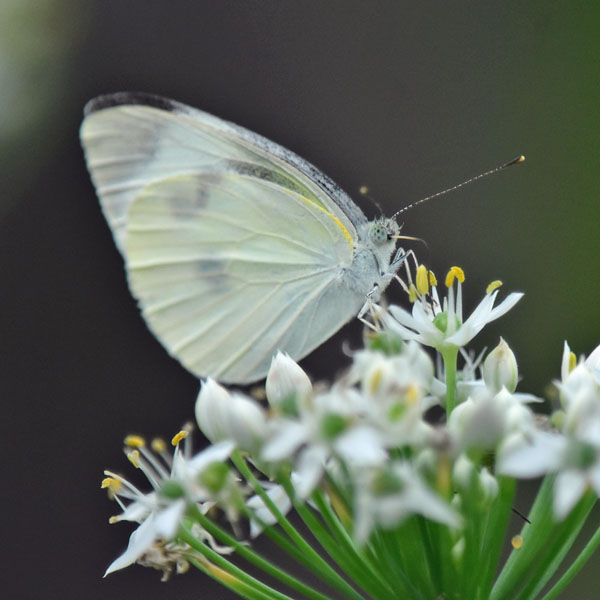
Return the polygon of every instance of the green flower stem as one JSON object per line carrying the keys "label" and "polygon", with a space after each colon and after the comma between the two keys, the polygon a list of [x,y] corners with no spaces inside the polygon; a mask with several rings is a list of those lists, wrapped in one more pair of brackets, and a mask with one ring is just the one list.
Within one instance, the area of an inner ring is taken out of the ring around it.
{"label": "green flower stem", "polygon": [[216,538],[221,542],[235,549],[236,553],[249,562],[261,569],[266,573],[307,597],[313,600],[329,600],[326,596],[315,590],[277,567],[247,546],[241,543],[207,517],[201,513],[198,508],[194,506],[190,512],[190,516],[202,526],[205,530]]}
{"label": "green flower stem", "polygon": [[410,518],[394,530],[379,530],[378,534],[382,542],[381,554],[378,558],[380,562],[387,562],[389,572],[387,578],[395,587],[396,593],[395,597],[408,598],[416,600],[423,600],[428,597],[427,591],[432,587],[423,575],[422,569],[424,565],[421,542],[419,538],[412,537],[413,524],[409,523],[414,518]]}
{"label": "green flower stem", "polygon": [[221,577],[211,569],[197,559],[189,557],[188,559],[190,563],[220,584],[248,600],[272,600],[272,596],[265,594],[242,582],[236,579],[232,580],[225,576]]}
{"label": "green flower stem", "polygon": [[331,586],[347,597],[357,600],[364,600],[362,596],[358,593],[323,559],[292,525],[278,509],[249,468],[239,451],[235,451],[232,456],[232,460],[235,466],[252,487],[254,491],[263,501],[265,505],[277,520],[280,526],[304,556],[304,564],[310,563],[310,568]]}
{"label": "green flower stem", "polygon": [[547,542],[547,538],[554,525],[552,514],[552,490],[554,477],[550,476],[545,478],[539,490],[529,515],[530,523],[526,523],[521,532],[523,539],[523,546],[527,549],[524,553],[522,548],[518,551],[513,550],[494,584],[489,600],[501,600],[512,598],[514,594],[514,590],[518,588],[533,569],[533,564]]}
{"label": "green flower stem", "polygon": [[236,583],[235,592],[239,582],[253,590],[262,593],[265,599],[274,600],[294,600],[293,598],[274,589],[253,577],[198,540],[186,526],[182,525],[178,533],[177,537],[202,555],[224,572],[222,578],[215,576],[220,583],[227,582]]}
{"label": "green flower stem", "polygon": [[436,550],[432,540],[430,522],[421,516],[416,516],[416,521],[418,530],[415,534],[415,539],[420,540],[425,555],[424,564],[426,568],[425,576],[425,580],[430,582],[430,586],[432,593],[432,598],[437,592],[438,596],[442,590],[440,577],[441,573],[441,567],[440,552]]}
{"label": "green flower stem", "polygon": [[344,552],[353,557],[360,566],[360,571],[368,574],[368,578],[372,578],[373,583],[377,582],[377,585],[383,593],[394,596],[394,588],[386,584],[384,575],[374,562],[369,559],[364,553],[360,552],[332,509],[329,503],[325,498],[322,492],[316,490],[311,497],[330,530]]}
{"label": "green flower stem", "polygon": [[457,346],[448,346],[439,350],[444,362],[446,383],[446,416],[448,420],[455,407],[456,396],[457,359],[459,350]]}
{"label": "green flower stem", "polygon": [[587,492],[577,505],[562,523],[555,527],[555,533],[545,548],[543,555],[539,557],[539,567],[537,572],[531,573],[529,581],[516,598],[524,600],[532,600],[537,597],[546,584],[556,573],[565,556],[570,549],[581,530],[587,518],[597,499],[593,493]]}
{"label": "green flower stem", "polygon": [[[549,476],[544,481],[539,491],[530,514],[531,524],[525,524],[522,531],[523,547],[513,551],[498,578],[490,596],[491,600],[501,600],[521,598],[533,598],[554,573],[560,562],[574,541],[594,503],[594,497],[588,493],[571,512],[564,521],[556,523],[553,513],[553,490],[554,476]],[[522,591],[517,595],[517,589]]]}
{"label": "green flower stem", "polygon": [[560,594],[592,556],[600,544],[600,527],[594,534],[583,550],[567,570],[543,598],[542,600],[552,600]]}
{"label": "green flower stem", "polygon": [[483,575],[481,579],[479,599],[486,600],[495,598],[494,594],[498,593],[495,586],[492,591],[493,582],[503,545],[514,499],[516,488],[516,482],[513,478],[498,476],[499,489],[498,495],[492,504],[488,512],[487,524],[483,533],[482,546],[486,559],[484,565],[479,566]]}
{"label": "green flower stem", "polygon": [[[355,582],[368,592],[369,586],[364,587],[365,574],[361,569],[360,563],[356,563],[351,556],[347,556],[342,550],[337,542],[327,531],[321,522],[315,517],[310,509],[302,502],[298,502],[294,497],[294,491],[290,481],[281,481],[281,482],[293,503],[296,511],[321,546],[341,569]],[[346,582],[353,598],[357,600],[365,597]],[[366,578],[369,583],[373,584],[375,579],[371,576]]]}

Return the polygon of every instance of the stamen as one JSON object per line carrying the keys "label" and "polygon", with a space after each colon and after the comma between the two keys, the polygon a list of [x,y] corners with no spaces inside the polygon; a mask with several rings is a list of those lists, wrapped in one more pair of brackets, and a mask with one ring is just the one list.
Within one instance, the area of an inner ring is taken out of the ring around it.
{"label": "stamen", "polygon": [[139,468],[140,466],[140,452],[136,449],[132,451],[126,454],[126,455],[128,459],[135,468]]}
{"label": "stamen", "polygon": [[130,447],[135,448],[139,448],[144,447],[146,443],[144,437],[137,435],[127,435],[124,441],[124,445]]}
{"label": "stamen", "polygon": [[416,276],[416,288],[419,294],[424,295],[428,294],[429,290],[429,281],[427,269],[424,265],[419,265]]}
{"label": "stamen", "polygon": [[405,398],[407,406],[414,406],[417,402],[419,398],[419,388],[415,385],[410,385],[406,390]]}
{"label": "stamen", "polygon": [[190,431],[185,430],[181,430],[172,438],[171,443],[173,446],[177,446],[181,440],[185,439]]}
{"label": "stamen", "polygon": [[409,302],[414,303],[418,298],[418,293],[416,288],[414,284],[412,282],[409,287],[408,295],[409,297]]}
{"label": "stamen", "polygon": [[454,266],[450,270],[453,271],[455,275],[457,280],[461,283],[463,283],[465,279],[465,275],[463,270],[460,267]]}
{"label": "stamen", "polygon": [[154,438],[151,442],[151,449],[158,454],[159,454],[166,451],[167,445],[166,447],[166,442],[161,438]]}
{"label": "stamen", "polygon": [[521,535],[517,534],[511,539],[511,545],[512,545],[514,549],[518,550],[519,549],[523,546],[523,539]]}
{"label": "stamen", "polygon": [[433,271],[429,270],[428,272],[429,276],[429,283],[431,287],[433,287],[437,286],[438,283]]}
{"label": "stamen", "polygon": [[377,369],[369,379],[369,390],[371,394],[376,393],[380,386],[383,377],[383,373],[381,369]]}
{"label": "stamen", "polygon": [[112,477],[107,477],[102,480],[101,485],[101,489],[108,489],[110,493],[114,494],[118,493],[119,489],[122,487],[122,483],[118,480]]}
{"label": "stamen", "polygon": [[494,280],[496,281],[493,281],[487,286],[486,291],[487,296],[497,289],[502,286],[502,281],[498,280]]}

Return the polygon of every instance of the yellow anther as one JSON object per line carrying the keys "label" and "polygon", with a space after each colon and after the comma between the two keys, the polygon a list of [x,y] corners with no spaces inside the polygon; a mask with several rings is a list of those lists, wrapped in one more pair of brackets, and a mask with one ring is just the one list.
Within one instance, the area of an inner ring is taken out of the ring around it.
{"label": "yellow anther", "polygon": [[437,283],[437,279],[434,274],[433,271],[429,270],[428,272],[429,276],[429,282],[430,286],[437,286],[438,282]]}
{"label": "yellow anther", "polygon": [[189,432],[186,430],[181,430],[172,438],[171,443],[173,446],[177,446],[181,440],[182,440],[187,437],[187,436]]}
{"label": "yellow anther", "polygon": [[487,286],[486,291],[487,296],[497,289],[502,286],[502,281],[498,280],[494,280],[496,281],[493,281]]}
{"label": "yellow anther", "polygon": [[416,288],[412,282],[409,287],[408,296],[409,302],[414,303],[418,298],[418,293]]}
{"label": "yellow anther", "polygon": [[111,516],[109,519],[109,524],[113,524],[119,521],[119,517],[117,516]]}
{"label": "yellow anther", "polygon": [[577,363],[577,359],[575,353],[571,352],[569,354],[568,371],[570,372],[575,368]]}
{"label": "yellow anther", "polygon": [[157,453],[161,453],[165,451],[167,447],[166,442],[161,438],[154,438],[151,442],[151,448],[153,451]]}
{"label": "yellow anther", "polygon": [[516,162],[517,164],[520,163],[524,162],[525,160],[525,156],[523,155],[521,155]]}
{"label": "yellow anther", "polygon": [[369,193],[369,189],[368,187],[363,185],[359,189],[359,191],[361,195],[365,195]]}
{"label": "yellow anther", "polygon": [[465,277],[464,272],[460,267],[453,266],[448,272],[446,276],[445,283],[446,287],[449,288],[451,287],[456,279],[461,283],[464,282]]}
{"label": "yellow anther", "polygon": [[139,468],[140,464],[140,455],[139,451],[136,449],[130,452],[126,455],[128,459],[135,468]]}
{"label": "yellow anther", "polygon": [[372,394],[376,393],[380,387],[383,376],[383,373],[381,369],[376,369],[374,373],[372,373],[369,379],[368,384],[369,392]]}
{"label": "yellow anther", "polygon": [[122,485],[120,481],[112,477],[107,477],[102,480],[101,485],[101,489],[108,489],[110,493],[116,494]]}
{"label": "yellow anther", "polygon": [[459,268],[461,267],[454,266],[451,269],[457,279],[460,283],[463,283],[465,279],[465,275],[463,269]]}
{"label": "yellow anther", "polygon": [[144,447],[146,443],[144,437],[137,435],[127,435],[124,441],[125,446],[135,448],[139,448]]}
{"label": "yellow anther", "polygon": [[419,398],[419,391],[416,385],[412,385],[407,388],[405,396],[405,400],[407,405],[412,406],[416,404]]}
{"label": "yellow anther", "polygon": [[419,294],[426,295],[429,291],[429,280],[427,270],[424,265],[419,265],[416,275],[416,288]]}
{"label": "yellow anther", "polygon": [[519,549],[523,546],[523,539],[521,535],[517,534],[517,535],[513,536],[511,540],[511,545],[512,545],[514,549],[518,550]]}

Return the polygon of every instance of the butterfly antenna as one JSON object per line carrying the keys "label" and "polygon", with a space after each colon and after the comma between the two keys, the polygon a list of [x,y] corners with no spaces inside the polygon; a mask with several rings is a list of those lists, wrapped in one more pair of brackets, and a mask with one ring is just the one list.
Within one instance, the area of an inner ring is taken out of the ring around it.
{"label": "butterfly antenna", "polygon": [[524,162],[525,156],[521,155],[506,163],[469,179],[442,191],[429,196],[412,203],[404,207],[395,213],[392,218],[394,218],[398,215],[420,204],[458,189],[468,184],[495,173],[517,164]]}
{"label": "butterfly antenna", "polygon": [[379,212],[380,216],[384,215],[382,208],[378,202],[370,195],[370,191],[367,186],[363,185],[359,189],[360,194],[368,200]]}

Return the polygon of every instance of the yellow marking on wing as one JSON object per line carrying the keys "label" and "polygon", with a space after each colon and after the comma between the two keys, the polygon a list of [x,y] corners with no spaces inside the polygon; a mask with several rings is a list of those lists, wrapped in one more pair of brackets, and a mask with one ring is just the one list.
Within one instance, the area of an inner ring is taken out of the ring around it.
{"label": "yellow marking on wing", "polygon": [[334,221],[339,227],[350,245],[351,252],[353,251],[354,245],[354,241],[350,233],[340,220],[322,206],[309,199],[305,197],[300,194],[296,194],[297,198],[310,205],[320,210]]}

